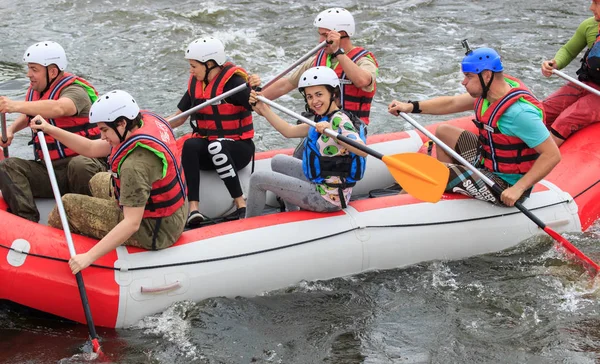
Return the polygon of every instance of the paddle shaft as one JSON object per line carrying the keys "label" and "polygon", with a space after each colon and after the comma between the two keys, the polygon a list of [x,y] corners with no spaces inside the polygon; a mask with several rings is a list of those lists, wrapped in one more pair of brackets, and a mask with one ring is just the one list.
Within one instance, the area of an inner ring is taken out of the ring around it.
{"label": "paddle shaft", "polygon": [[598,90],[570,76],[559,70],[553,68],[552,72],[558,76],[577,85],[598,96],[600,96],[600,90]]}
{"label": "paddle shaft", "polygon": [[[372,149],[367,147],[360,143],[344,136],[328,128],[324,130],[324,134],[341,141],[353,147],[371,155],[376,158],[381,160],[384,156],[384,155]],[[313,121],[291,110],[272,101],[268,99],[263,96],[258,96],[257,99],[264,103],[289,115],[313,127],[316,127],[316,123]]]}
{"label": "paddle shaft", "polygon": [[[76,254],[70,230],[61,197],[53,167],[44,135],[43,131],[38,131],[37,135],[43,154],[45,163],[48,173],[63,228],[71,257],[75,256]],[[87,295],[81,271],[75,275],[83,308],[87,323],[88,328],[94,349],[94,353],[99,350],[98,336],[95,329]]]}
{"label": "paddle shaft", "polygon": [[[208,106],[218,102],[226,98],[244,90],[248,87],[248,84],[242,84],[218,96],[208,100],[186,111],[167,119],[169,123],[181,118],[186,117]],[[284,76],[290,71],[305,61],[313,55],[322,48],[328,44],[325,40],[318,45],[312,49],[283,71],[276,76],[261,88],[264,89],[272,84],[279,79]]]}
{"label": "paddle shaft", "polygon": [[[6,114],[1,112],[0,116],[1,120],[1,138],[3,143],[6,143],[8,139],[7,138],[7,131],[6,118]],[[9,154],[8,147],[3,147],[3,153],[5,158],[9,157]]]}
{"label": "paddle shaft", "polygon": [[[486,176],[479,170],[461,156],[454,150],[448,146],[433,134],[404,112],[400,112],[399,115],[433,141],[447,153],[466,167],[479,177],[495,191],[502,195],[503,189]],[[550,228],[529,210],[523,206],[521,202],[517,201],[514,206],[518,209],[539,227],[581,259],[592,266],[598,272],[600,272],[600,266],[589,258],[564,238],[560,235]]]}

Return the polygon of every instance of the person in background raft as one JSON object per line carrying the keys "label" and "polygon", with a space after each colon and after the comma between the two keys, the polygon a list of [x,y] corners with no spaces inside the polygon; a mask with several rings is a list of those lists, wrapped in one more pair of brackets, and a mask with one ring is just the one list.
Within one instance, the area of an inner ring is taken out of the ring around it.
{"label": "person in background raft", "polygon": [[251,91],[250,101],[255,111],[267,119],[271,125],[287,138],[305,138],[305,147],[302,161],[286,155],[276,155],[271,162],[272,171],[257,171],[251,175],[246,218],[260,215],[264,208],[267,190],[272,191],[284,201],[289,212],[301,209],[319,212],[331,212],[345,208],[350,199],[353,185],[364,176],[367,154],[322,133],[329,128],[362,144],[366,142],[363,121],[339,109],[335,101],[339,94],[340,82],[335,72],[328,67],[315,67],[309,69],[301,76],[298,89],[303,96],[307,106],[317,117],[316,129],[306,124],[290,125],[278,116],[265,104],[257,100],[257,92]]}
{"label": "person in background raft", "polygon": [[[72,257],[69,264],[75,274],[112,250],[123,244],[154,250],[163,249],[173,245],[183,232],[187,208],[185,201],[186,189],[174,133],[167,121],[150,111],[141,111],[134,99],[125,91],[115,90],[101,96],[90,108],[90,122],[97,124],[101,132],[102,140],[89,140],[56,127],[48,123],[40,116],[36,116],[30,124],[32,129],[40,130],[80,153],[92,157],[109,156],[111,173],[99,173],[89,182],[93,197],[75,194],[66,194],[62,198],[71,232],[101,240],[87,252]],[[51,227],[62,228],[59,212],[54,207],[49,216],[48,222]],[[112,176],[112,192],[109,184]]]}
{"label": "person in background raft", "polygon": [[[558,147],[571,135],[586,126],[600,121],[600,96],[594,94],[583,88],[572,83],[567,83],[544,100],[543,104],[546,114],[546,125],[550,131]],[[572,38],[560,48],[552,60],[547,60],[542,63],[542,74],[547,77],[552,76],[552,69],[561,69],[566,67],[587,45],[588,49],[581,61],[581,66],[577,72],[579,80],[591,87],[600,90],[600,0],[593,0],[590,8],[594,16],[585,20],[580,24]]]}
{"label": "person in background raft", "polygon": [[450,175],[446,191],[461,193],[478,199],[508,206],[514,206],[515,202],[528,196],[533,186],[548,174],[561,159],[559,151],[543,122],[544,118],[542,105],[519,80],[503,73],[504,69],[499,54],[491,48],[480,48],[472,51],[467,47],[467,53],[460,66],[464,75],[462,83],[468,93],[454,96],[444,96],[424,101],[407,103],[394,100],[388,105],[388,111],[395,116],[400,112],[422,113],[440,115],[462,112],[475,109],[475,117],[473,121],[479,130],[478,135],[451,125],[443,124],[437,127],[436,136],[479,169],[488,177],[500,186],[504,190],[500,196],[463,165],[459,164],[439,147],[436,150],[438,159],[450,167]]}
{"label": "person in background raft", "polygon": [[[188,198],[190,209],[187,221],[187,227],[196,227],[208,218],[200,212],[199,200],[200,180],[200,170],[215,170],[224,183],[235,203],[238,209],[225,218],[229,220],[244,218],[246,210],[246,203],[237,173],[253,160],[255,147],[252,139],[254,135],[251,107],[248,102],[250,90],[247,88],[215,104],[204,108],[191,115],[192,137],[183,142],[182,161],[188,188]],[[187,90],[178,104],[178,111],[174,116],[245,83],[248,77],[245,70],[226,61],[225,49],[221,41],[212,37],[197,39],[189,44],[185,54],[190,66],[190,77]],[[186,118],[181,118],[172,123],[173,128],[183,124]]]}
{"label": "person in background raft", "polygon": [[[376,90],[376,78],[378,74],[378,62],[372,53],[359,46],[355,46],[351,39],[355,34],[355,22],[351,13],[342,8],[330,8],[318,14],[314,21],[314,25],[317,29],[319,36],[319,42],[326,41],[331,42],[314,56],[310,58],[288,77],[281,78],[268,87],[263,92],[264,97],[274,100],[298,87],[299,81],[302,74],[311,67],[320,66],[329,67],[335,71],[340,81],[340,93],[338,101],[338,106],[345,111],[351,112],[360,118],[365,125],[369,125],[371,104]],[[302,153],[301,147],[294,152],[295,157],[301,159]]]}
{"label": "person in background raft", "polygon": [[[22,60],[28,66],[27,77],[31,80],[25,101],[15,101],[0,95],[0,113],[20,113],[18,117],[7,129],[7,143],[0,142],[0,146],[6,147],[11,144],[15,133],[27,127],[31,118],[36,115],[41,115],[57,127],[69,132],[91,139],[99,138],[100,133],[96,125],[88,123],[88,115],[91,105],[97,98],[97,92],[89,82],[75,75],[65,72],[67,65],[67,59],[64,49],[57,42],[45,41],[34,44],[27,49]],[[33,198],[51,198],[53,193],[37,137],[34,132],[32,141],[35,160],[28,160],[12,157],[0,162],[0,190],[12,213],[37,223],[41,217]],[[90,195],[88,182],[97,172],[106,171],[106,160],[81,156],[75,151],[55,140],[50,136],[45,137],[61,194],[70,192]]]}

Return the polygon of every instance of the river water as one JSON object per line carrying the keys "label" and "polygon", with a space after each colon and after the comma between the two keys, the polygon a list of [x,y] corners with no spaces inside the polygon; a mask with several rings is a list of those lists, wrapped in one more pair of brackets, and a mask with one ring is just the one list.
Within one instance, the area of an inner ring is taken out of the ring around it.
{"label": "river water", "polygon": [[[403,269],[376,272],[319,282],[308,282],[253,298],[215,298],[200,302],[180,302],[126,330],[99,329],[108,361],[120,363],[553,363],[596,363],[600,361],[600,327],[597,283],[589,280],[582,268],[554,249],[549,237],[536,237],[509,251],[462,260],[429,262]],[[55,40],[64,46],[69,59],[68,70],[89,80],[102,93],[114,89],[128,90],[143,107],[169,116],[185,90],[189,70],[182,54],[189,41],[208,34],[222,39],[232,60],[267,81],[319,42],[312,21],[318,12],[332,6],[344,6],[354,14],[358,26],[354,42],[374,52],[381,66],[377,93],[373,107],[370,133],[374,134],[407,129],[408,125],[384,112],[391,99],[418,99],[461,92],[459,62],[464,53],[459,42],[467,37],[472,47],[491,46],[501,51],[506,70],[523,80],[539,97],[545,97],[563,81],[543,78],[538,67],[543,59],[550,58],[573,33],[578,23],[590,16],[589,1],[564,0],[496,1],[343,1],[319,3],[311,1],[269,1],[205,2],[153,0],[92,1],[88,0],[0,1],[0,94],[20,100],[28,84],[21,59],[26,47],[40,40]],[[13,363],[85,362],[87,328],[0,300],[0,362]],[[258,116],[256,144],[260,151],[292,146],[295,142],[285,140]],[[596,226],[583,234],[566,234],[568,239],[595,260],[600,260],[600,227]],[[29,133],[20,132],[10,149],[11,155],[30,158]],[[294,92],[279,100],[290,109],[303,110],[300,96]],[[441,118],[421,116],[417,119],[425,124]],[[577,61],[565,70],[573,75]],[[189,130],[186,125],[176,132],[183,134]]]}

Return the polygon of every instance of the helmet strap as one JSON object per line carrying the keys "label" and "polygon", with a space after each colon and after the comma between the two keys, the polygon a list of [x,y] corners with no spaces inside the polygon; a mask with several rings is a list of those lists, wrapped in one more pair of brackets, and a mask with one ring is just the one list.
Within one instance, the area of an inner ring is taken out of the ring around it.
{"label": "helmet strap", "polygon": [[50,80],[49,76],[49,72],[48,70],[49,66],[46,66],[46,78],[47,84],[45,88],[41,93],[40,91],[40,97],[42,96],[47,92],[51,85],[57,78],[60,73],[55,77],[51,80]]}
{"label": "helmet strap", "polygon": [[126,125],[124,133],[122,134],[118,131],[117,126],[119,120],[124,120],[122,119],[118,119],[113,122],[109,124],[109,127],[114,130],[117,135],[119,138],[120,143],[123,143],[127,134],[129,130],[129,124],[126,120]]}
{"label": "helmet strap", "polygon": [[482,76],[483,71],[477,75],[480,81],[482,88],[482,98],[486,99],[488,95],[489,90],[494,78],[495,73],[493,71],[491,77],[487,85],[485,83]]}
{"label": "helmet strap", "polygon": [[208,65],[208,61],[202,64],[206,67],[206,69],[205,76],[203,81],[207,86],[209,82],[208,78],[210,71],[211,71],[216,68],[220,68],[220,67],[215,61],[215,65],[213,67],[209,67]]}

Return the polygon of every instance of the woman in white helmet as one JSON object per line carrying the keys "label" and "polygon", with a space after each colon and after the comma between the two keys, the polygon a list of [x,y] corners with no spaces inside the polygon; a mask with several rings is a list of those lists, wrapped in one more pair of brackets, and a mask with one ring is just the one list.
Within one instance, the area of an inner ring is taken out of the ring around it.
{"label": "woman in white helmet", "polygon": [[271,162],[272,172],[258,171],[251,175],[246,218],[262,214],[266,199],[266,191],[272,191],[284,201],[288,211],[302,209],[319,212],[332,212],[345,208],[350,198],[353,185],[363,176],[366,163],[366,154],[346,144],[323,134],[324,130],[329,128],[349,138],[365,144],[364,123],[339,109],[335,101],[339,93],[339,80],[334,71],[326,67],[315,67],[309,69],[301,76],[298,87],[306,102],[306,108],[311,110],[315,115],[316,129],[306,124],[290,125],[273,112],[267,105],[257,100],[255,91],[251,91],[250,102],[256,112],[265,117],[274,128],[287,138],[306,138],[304,142],[305,149],[301,160],[285,155],[276,155]]}
{"label": "woman in white helmet", "polygon": [[[51,120],[52,124],[66,131],[93,139],[99,138],[100,133],[95,124],[90,124],[88,115],[91,105],[97,98],[97,91],[88,81],[65,71],[67,64],[67,58],[64,49],[60,44],[50,41],[43,41],[28,47],[23,56],[23,62],[27,64],[27,76],[31,82],[23,102],[0,96],[0,113],[18,113],[17,119],[7,128],[7,142],[0,142],[0,146],[6,147],[11,144],[15,133],[27,128],[31,117],[38,114]],[[43,157],[37,136],[33,135],[32,143],[36,160],[27,160],[19,158],[7,158],[0,166],[0,188],[13,214],[35,222],[39,221],[39,214],[34,198],[49,198],[53,196],[47,171],[42,161]],[[91,194],[88,186],[89,180],[98,172],[106,170],[105,161],[80,156],[74,151],[50,137],[45,137],[60,188],[63,193],[68,192],[86,194]]]}
{"label": "woman in white helmet", "polygon": [[[236,205],[237,209],[228,219],[244,218],[246,204],[238,176],[238,171],[248,165],[253,158],[255,149],[252,139],[254,135],[251,107],[248,102],[250,89],[246,88],[216,104],[204,108],[193,114],[190,119],[193,134],[184,143],[182,151],[182,161],[188,186],[188,197],[190,210],[187,221],[188,227],[196,227],[209,218],[200,212],[199,191],[201,187],[200,170],[216,170],[229,192]],[[187,90],[179,102],[177,115],[191,108],[247,82],[248,75],[245,70],[226,61],[224,46],[219,40],[211,37],[197,39],[188,45],[185,55],[190,67],[190,76]],[[172,123],[173,128],[181,125],[186,118],[180,118]]]}
{"label": "woman in white helmet", "polygon": [[[72,257],[69,264],[74,274],[83,269],[101,257],[122,244],[130,245],[152,250],[162,249],[171,246],[183,232],[187,208],[185,201],[186,190],[174,133],[168,122],[154,113],[141,110],[131,95],[124,91],[116,90],[101,96],[92,106],[90,113],[90,122],[97,124],[101,132],[101,140],[90,140],[55,127],[39,116],[34,117],[30,126],[51,136],[81,154],[93,157],[109,157],[110,173],[99,173],[90,181],[93,197],[74,194],[63,195],[62,200],[72,232],[101,240],[87,252]],[[58,228],[63,227],[56,207],[49,215],[48,225]],[[112,188],[109,182],[112,176]]]}

